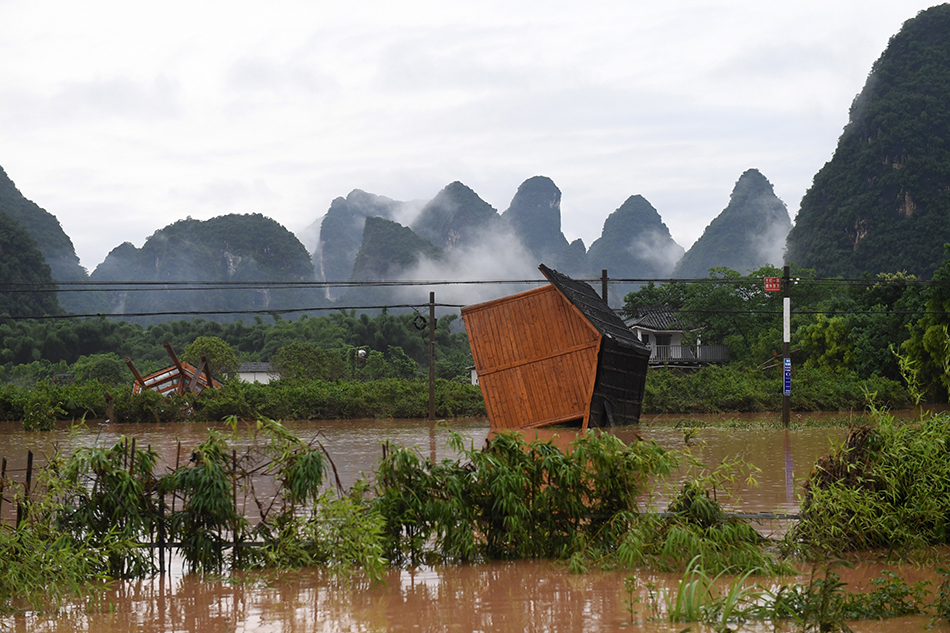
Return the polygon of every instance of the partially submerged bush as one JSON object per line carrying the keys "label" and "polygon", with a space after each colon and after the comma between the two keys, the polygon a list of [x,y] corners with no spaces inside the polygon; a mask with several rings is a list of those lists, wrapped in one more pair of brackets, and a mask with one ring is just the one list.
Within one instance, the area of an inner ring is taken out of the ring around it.
{"label": "partially submerged bush", "polygon": [[947,513],[950,502],[950,414],[925,416],[916,424],[898,425],[892,416],[878,412],[872,425],[852,428],[844,444],[832,454],[819,460],[806,482],[800,520],[787,535],[785,547],[809,557],[833,556],[842,552],[881,549],[904,551],[930,546],[950,544],[950,518]]}
{"label": "partially submerged bush", "polygon": [[[829,565],[815,568],[808,582],[766,587],[748,582],[751,572],[736,575],[730,582],[719,582],[723,574],[713,575],[705,568],[703,556],[696,556],[690,562],[676,590],[652,589],[647,597],[653,620],[666,620],[670,622],[703,622],[717,631],[745,630],[738,628],[747,623],[770,622],[774,631],[786,630],[788,623],[805,632],[831,632],[851,633],[846,621],[871,620],[924,614],[931,610],[938,617],[945,617],[945,604],[939,596],[929,610],[930,581],[919,581],[911,585],[892,572],[885,570],[863,591],[847,591],[847,585]],[[624,586],[630,596],[628,611],[634,616],[632,593],[636,590],[636,578],[627,578]]]}
{"label": "partially submerged bush", "polygon": [[784,575],[796,572],[791,566],[778,560],[765,546],[767,542],[748,521],[727,517],[720,504],[712,497],[702,481],[693,478],[684,483],[682,490],[671,502],[665,515],[641,515],[633,522],[617,548],[615,558],[626,567],[648,566],[664,571],[680,570],[690,561],[699,561],[705,571],[713,574],[750,572]]}
{"label": "partially submerged bush", "polygon": [[501,433],[482,450],[466,449],[456,435],[453,440],[463,459],[432,464],[413,449],[392,448],[378,467],[376,508],[385,520],[386,553],[396,563],[440,562],[497,559],[546,558],[569,560],[572,570],[581,571],[591,564],[602,566],[651,566],[665,570],[681,568],[695,555],[705,555],[709,568],[740,570],[758,569],[761,573],[787,573],[791,570],[762,548],[763,538],[746,522],[726,518],[718,502],[709,498],[701,481],[688,483],[665,517],[640,511],[638,501],[652,478],[666,476],[681,458],[651,442],[638,441],[627,445],[611,434],[590,433],[578,438],[564,452],[550,441],[525,441],[520,434]]}
{"label": "partially submerged bush", "polygon": [[386,552],[393,562],[448,561],[531,558],[567,558],[589,546],[612,549],[638,510],[637,499],[651,476],[669,473],[677,458],[652,442],[637,442],[628,446],[613,435],[593,433],[577,438],[566,453],[548,441],[526,442],[520,434],[504,433],[493,438],[484,450],[466,449],[460,436],[453,436],[452,444],[464,459],[433,464],[421,458],[417,450],[395,447],[385,457],[378,468],[376,505],[385,521]]}

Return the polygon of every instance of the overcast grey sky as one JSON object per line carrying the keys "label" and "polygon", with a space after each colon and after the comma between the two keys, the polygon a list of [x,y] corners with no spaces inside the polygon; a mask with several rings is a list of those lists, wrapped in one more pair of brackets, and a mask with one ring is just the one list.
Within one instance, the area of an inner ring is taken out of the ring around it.
{"label": "overcast grey sky", "polygon": [[532,175],[549,175],[562,191],[562,227],[568,239],[582,238],[587,246],[600,235],[604,219],[632,194],[642,194],[656,207],[679,244],[688,248],[723,208],[740,173],[755,166],[771,181],[793,218],[815,172],[831,157],[851,104],[874,62],[903,22],[935,3],[906,0],[690,1],[593,0],[493,1],[210,1],[0,0],[0,164],[25,195],[58,217],[89,271],[122,241],[140,246],[151,233],[180,218],[259,212],[298,232],[324,213],[333,199],[355,188],[401,200],[429,199],[450,181],[461,180],[502,213],[520,184]]}

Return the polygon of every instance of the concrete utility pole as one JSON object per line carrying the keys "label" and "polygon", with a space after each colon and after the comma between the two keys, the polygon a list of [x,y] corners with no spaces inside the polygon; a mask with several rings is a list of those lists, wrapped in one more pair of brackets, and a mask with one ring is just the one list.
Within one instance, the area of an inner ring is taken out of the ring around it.
{"label": "concrete utility pole", "polygon": [[428,420],[435,420],[435,353],[434,349],[436,321],[435,314],[435,292],[430,292],[429,303],[429,403]]}
{"label": "concrete utility pole", "polygon": [[783,270],[783,384],[783,415],[782,419],[784,428],[788,428],[790,421],[791,366],[790,347],[790,287],[791,283],[790,274],[790,268],[787,264]]}

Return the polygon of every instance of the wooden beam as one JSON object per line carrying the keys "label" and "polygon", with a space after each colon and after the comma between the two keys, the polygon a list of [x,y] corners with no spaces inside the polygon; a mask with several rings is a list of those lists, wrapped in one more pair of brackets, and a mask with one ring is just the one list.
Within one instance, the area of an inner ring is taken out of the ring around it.
{"label": "wooden beam", "polygon": [[205,369],[206,359],[204,355],[202,355],[198,368],[197,367],[194,374],[191,378],[190,384],[188,386],[189,391],[194,391],[197,385],[201,375],[202,371]]}
{"label": "wooden beam", "polygon": [[164,347],[171,358],[175,366],[179,373],[179,380],[177,390],[180,394],[187,390],[185,383],[186,375],[178,358],[167,339],[164,343]]}
{"label": "wooden beam", "polygon": [[211,371],[211,364],[206,358],[206,354],[201,354],[201,362],[204,366],[204,372],[207,380],[207,384],[208,388],[214,388],[214,382]]}
{"label": "wooden beam", "polygon": [[141,386],[142,390],[146,390],[147,388],[145,381],[137,370],[132,361],[128,356],[125,359],[126,364],[127,364],[136,380]]}

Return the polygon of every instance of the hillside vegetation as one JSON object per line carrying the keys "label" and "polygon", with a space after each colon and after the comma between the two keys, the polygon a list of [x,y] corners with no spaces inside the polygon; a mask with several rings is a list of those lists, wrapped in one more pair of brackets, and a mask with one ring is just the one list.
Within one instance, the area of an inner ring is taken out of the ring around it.
{"label": "hillside vegetation", "polygon": [[788,237],[787,260],[815,270],[821,276],[857,277],[863,274],[907,272],[926,279],[944,259],[943,245],[950,241],[950,43],[950,5],[944,4],[927,10],[907,21],[874,65],[865,86],[852,105],[849,120],[831,160],[816,174],[813,184],[802,200],[796,223]]}

